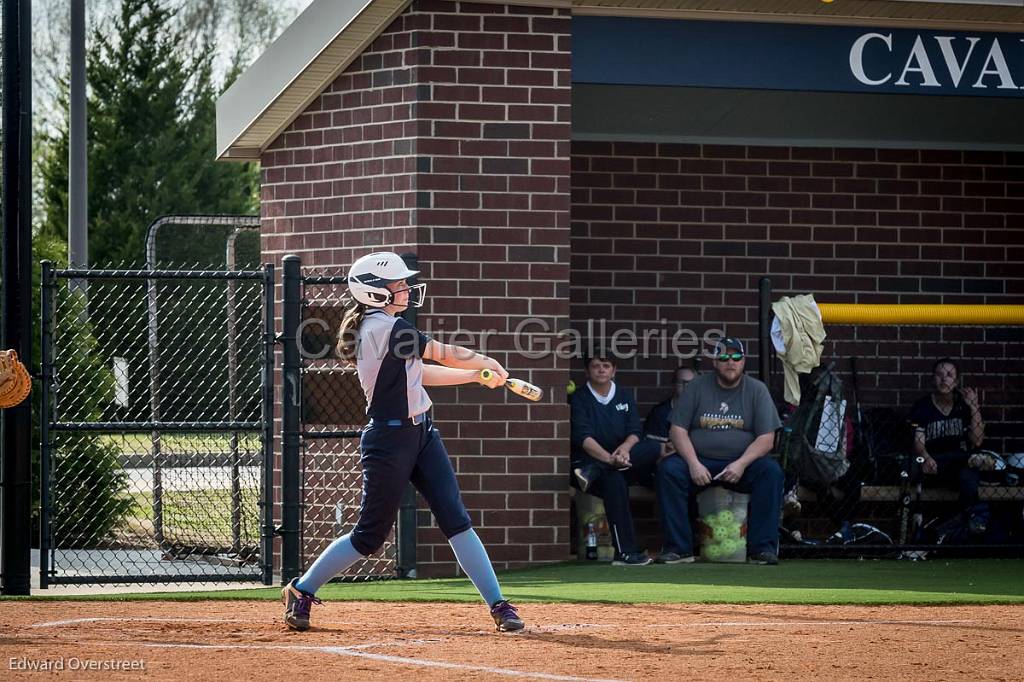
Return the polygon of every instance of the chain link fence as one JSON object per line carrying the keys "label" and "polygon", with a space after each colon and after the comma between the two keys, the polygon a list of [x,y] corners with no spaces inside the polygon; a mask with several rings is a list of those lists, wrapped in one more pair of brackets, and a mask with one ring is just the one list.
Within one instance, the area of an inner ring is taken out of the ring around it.
{"label": "chain link fence", "polygon": [[[782,523],[782,550],[791,554],[884,555],[916,559],[928,556],[1019,555],[1024,548],[1024,334],[1021,327],[975,326],[910,326],[829,325],[821,368],[803,377],[801,405],[788,409],[777,451],[788,475]],[[780,370],[773,371],[773,388],[781,389]]]}
{"label": "chain link fence", "polygon": [[[352,304],[342,277],[336,273],[345,269],[329,270],[304,269],[302,280],[300,340],[301,376],[301,500],[302,508],[301,535],[301,567],[306,568],[335,538],[352,531],[358,518],[362,494],[362,475],[358,438],[366,419],[366,401],[354,367],[340,363],[335,352],[335,340],[344,313]],[[342,578],[348,580],[394,577],[398,574],[398,546],[393,534],[376,554],[356,563]]]}
{"label": "chain link fence", "polygon": [[183,582],[233,580],[270,580],[271,493],[266,462],[272,437],[272,399],[268,377],[273,367],[272,267],[255,270],[118,269],[60,270],[46,262],[42,282],[43,319],[41,453],[41,585],[90,582]]}
{"label": "chain link fence", "polygon": [[[334,539],[353,529],[363,492],[358,440],[365,419],[365,400],[354,369],[342,366],[334,356],[334,338],[346,306],[344,278],[330,272],[303,271],[292,257],[293,276],[285,284],[284,332],[276,338],[272,266],[259,267],[258,219],[240,216],[168,216],[155,221],[146,232],[146,265],[84,270],[57,269],[46,263],[42,286],[43,325],[40,494],[41,586],[74,583],[146,582],[273,581],[273,537],[283,537],[280,570],[284,580],[300,573]],[[410,488],[399,515],[400,540],[390,539],[378,554],[358,563],[342,578],[352,580],[415,575],[415,497]],[[283,343],[281,459],[274,460],[274,355],[277,342]],[[274,514],[274,496],[280,498],[280,517]]]}

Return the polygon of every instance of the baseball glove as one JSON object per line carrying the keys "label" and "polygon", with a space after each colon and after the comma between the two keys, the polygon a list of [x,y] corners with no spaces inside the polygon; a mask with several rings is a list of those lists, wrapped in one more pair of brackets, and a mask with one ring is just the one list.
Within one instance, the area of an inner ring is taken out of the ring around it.
{"label": "baseball glove", "polygon": [[16,351],[12,350],[0,351],[0,409],[16,406],[27,398],[31,390],[31,378],[27,370],[18,358]]}

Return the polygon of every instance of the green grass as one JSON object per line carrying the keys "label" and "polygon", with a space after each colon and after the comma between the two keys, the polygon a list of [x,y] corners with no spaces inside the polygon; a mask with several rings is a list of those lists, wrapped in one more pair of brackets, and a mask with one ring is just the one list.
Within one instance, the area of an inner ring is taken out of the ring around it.
{"label": "green grass", "polygon": [[[228,453],[230,449],[230,435],[225,433],[196,433],[182,434],[166,433],[161,435],[161,447],[163,452],[172,453]],[[98,436],[102,443],[114,445],[124,454],[149,454],[152,444],[149,433],[134,434],[105,434]],[[238,440],[238,447],[242,452],[260,450],[260,436],[252,433],[240,433]]]}
{"label": "green grass", "polygon": [[[230,541],[232,530],[232,502],[230,489],[201,489],[197,490],[165,490],[162,494],[165,531],[171,535],[179,534]],[[125,517],[125,523],[132,519],[143,521],[153,521],[153,495],[151,491],[131,493],[132,505]],[[254,488],[240,488],[243,524],[248,524],[250,533],[254,533],[258,522],[259,490]]]}
{"label": "green grass", "polygon": [[[514,602],[697,603],[869,604],[1023,604],[1024,596],[1024,560],[937,560],[912,563],[892,561],[790,560],[776,567],[720,564],[698,564],[674,566],[623,567],[572,563],[501,573],[500,578],[505,595]],[[317,595],[330,600],[478,602],[479,596],[467,579],[445,579],[328,584]],[[279,599],[278,588],[197,593],[170,593],[92,597],[87,599],[126,600]]]}

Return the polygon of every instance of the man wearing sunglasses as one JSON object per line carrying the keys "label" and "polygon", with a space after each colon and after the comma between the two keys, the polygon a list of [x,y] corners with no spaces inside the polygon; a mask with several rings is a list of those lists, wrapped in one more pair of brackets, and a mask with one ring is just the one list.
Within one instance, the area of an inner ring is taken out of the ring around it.
{"label": "man wearing sunglasses", "polygon": [[750,513],[748,517],[747,550],[750,563],[778,564],[778,525],[783,489],[783,472],[775,460],[765,457],[773,448],[775,431],[781,426],[778,413],[767,388],[762,382],[745,375],[745,349],[740,339],[724,338],[716,344],[713,359],[714,373],[699,376],[687,387],[673,409],[669,436],[676,451],[660,460],[657,476],[657,487],[666,542],[659,560],[663,563],[683,563],[693,560],[694,548],[688,509],[690,496],[706,486],[718,484],[750,495]]}

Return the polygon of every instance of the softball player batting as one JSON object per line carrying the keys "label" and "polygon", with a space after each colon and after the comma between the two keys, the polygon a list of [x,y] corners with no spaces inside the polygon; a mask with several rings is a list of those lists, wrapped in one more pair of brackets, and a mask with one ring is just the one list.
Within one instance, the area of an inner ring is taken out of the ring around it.
{"label": "softball player batting", "polygon": [[[353,264],[348,275],[348,286],[357,305],[346,313],[338,333],[338,357],[355,364],[366,397],[369,422],[360,439],[363,492],[358,522],[352,532],[334,541],[300,578],[292,579],[282,590],[287,626],[302,631],[309,629],[311,605],[322,603],[315,595],[321,586],[359,560],[372,554],[382,545],[393,526],[405,485],[410,480],[426,500],[460,565],[485,600],[499,632],[519,630],[524,626],[515,607],[504,599],[485,547],[471,526],[445,446],[427,414],[432,403],[423,387],[478,382],[492,389],[504,384],[508,376],[501,364],[485,355],[430,339],[396,314],[423,303],[426,284],[408,285],[407,280],[415,275],[395,252],[378,252],[362,257]],[[440,365],[424,365],[423,359],[437,361]]]}

